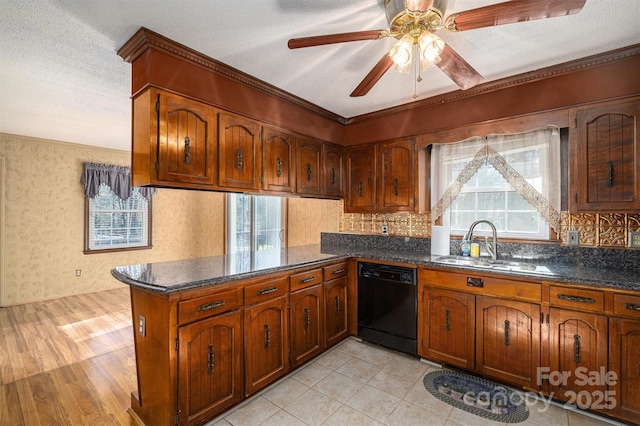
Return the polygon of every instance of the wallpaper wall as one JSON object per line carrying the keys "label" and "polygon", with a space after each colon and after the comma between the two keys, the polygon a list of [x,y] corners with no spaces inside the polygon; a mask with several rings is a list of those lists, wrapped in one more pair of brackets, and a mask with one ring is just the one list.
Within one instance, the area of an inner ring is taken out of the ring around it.
{"label": "wallpaper wall", "polygon": [[[159,189],[153,199],[153,249],[145,250],[85,255],[83,251],[84,237],[84,198],[81,183],[82,163],[86,161],[128,166],[130,162],[130,152],[0,133],[0,157],[4,165],[4,198],[0,193],[0,198],[4,211],[2,234],[4,261],[1,272],[0,306],[12,305],[101,290],[123,285],[109,275],[113,266],[218,255],[224,253],[224,194],[214,192]],[[321,231],[334,232],[338,230],[338,201],[297,199],[291,198],[289,205],[289,246],[319,244]],[[76,269],[82,270],[79,278],[75,273]]]}

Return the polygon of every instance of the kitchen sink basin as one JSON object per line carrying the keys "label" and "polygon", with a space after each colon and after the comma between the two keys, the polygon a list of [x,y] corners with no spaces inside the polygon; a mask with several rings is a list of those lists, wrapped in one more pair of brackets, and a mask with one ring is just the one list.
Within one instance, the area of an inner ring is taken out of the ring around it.
{"label": "kitchen sink basin", "polygon": [[494,261],[489,258],[480,257],[478,258],[462,256],[448,255],[450,256],[441,256],[433,259],[433,262],[455,266],[460,266],[484,269],[529,273],[544,274],[551,274],[548,268],[538,265],[532,263],[506,260],[496,260]]}

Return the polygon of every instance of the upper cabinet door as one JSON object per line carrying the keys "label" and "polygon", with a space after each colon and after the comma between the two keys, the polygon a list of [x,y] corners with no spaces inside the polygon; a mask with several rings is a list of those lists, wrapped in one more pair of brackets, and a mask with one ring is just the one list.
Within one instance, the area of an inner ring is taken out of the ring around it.
{"label": "upper cabinet door", "polygon": [[637,140],[638,124],[640,109],[640,101],[636,101],[596,107],[580,110],[577,114],[578,138],[576,146],[577,158],[576,166],[578,173],[577,186],[575,190],[573,202],[577,204],[577,210],[628,210],[640,208],[640,141]]}
{"label": "upper cabinet door", "polygon": [[324,153],[323,158],[324,163],[323,172],[323,196],[331,198],[340,198],[344,197],[344,177],[345,149],[342,147],[330,144],[323,144]]}
{"label": "upper cabinet door", "polygon": [[414,152],[415,146],[412,140],[405,140],[407,139],[380,143],[378,152],[379,162],[377,197],[377,211],[386,212],[413,211],[415,207],[414,203],[415,197],[415,179]]}
{"label": "upper cabinet door", "polygon": [[321,165],[322,145],[320,142],[305,138],[298,137],[297,140],[297,174],[296,178],[297,186],[297,193],[307,195],[321,195]]}
{"label": "upper cabinet door", "polygon": [[345,212],[351,213],[374,212],[376,199],[375,195],[376,191],[376,145],[364,145],[347,149],[346,172],[347,181],[346,186],[346,191]]}
{"label": "upper cabinet door", "polygon": [[213,142],[216,134],[215,113],[212,108],[198,102],[174,95],[162,93],[158,95],[158,144],[157,179],[163,182],[192,183],[213,185],[214,181],[213,168],[215,151]]}
{"label": "upper cabinet door", "polygon": [[254,121],[226,113],[220,113],[219,118],[219,186],[227,188],[259,190],[260,184],[259,179],[261,174],[259,157],[261,150],[259,134],[260,126]]}
{"label": "upper cabinet door", "polygon": [[264,127],[263,132],[263,174],[262,189],[266,191],[288,192],[289,193],[294,192],[295,188],[295,137],[280,129],[268,127]]}

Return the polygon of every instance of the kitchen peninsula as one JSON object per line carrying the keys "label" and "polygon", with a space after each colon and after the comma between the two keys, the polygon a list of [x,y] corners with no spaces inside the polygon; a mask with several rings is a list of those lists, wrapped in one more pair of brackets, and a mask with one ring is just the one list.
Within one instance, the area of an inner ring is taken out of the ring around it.
{"label": "kitchen peninsula", "polygon": [[[131,414],[144,424],[202,424],[296,368],[349,335],[357,335],[357,260],[362,260],[418,267],[418,353],[423,358],[466,369],[526,389],[547,394],[574,391],[599,392],[601,388],[557,389],[536,375],[538,367],[548,367],[555,371],[583,366],[595,371],[604,365],[622,378],[606,390],[617,395],[617,408],[599,412],[623,419],[635,415],[638,395],[628,390],[638,385],[638,360],[640,356],[640,283],[632,265],[638,265],[638,251],[625,251],[627,270],[611,263],[606,251],[560,247],[534,248],[502,243],[500,248],[505,257],[517,257],[537,251],[546,268],[544,274],[501,271],[491,272],[434,262],[429,252],[429,240],[323,233],[323,245],[304,246],[263,253],[241,254],[117,267],[111,274],[131,287],[138,381],[138,390],[132,394]],[[511,331],[511,343],[499,350],[507,358],[494,360],[484,356],[488,349],[502,344],[504,330],[490,326],[487,317],[500,311],[508,319],[515,315],[511,328],[524,324],[525,332]],[[447,332],[456,333],[465,343],[461,348],[446,348],[448,339],[438,340],[446,325],[438,318],[453,307],[461,309]],[[581,335],[581,344],[562,349],[568,335]],[[580,359],[565,359],[563,353],[578,349]],[[379,238],[384,238],[386,249],[379,248]],[[466,300],[464,307],[452,301]],[[585,332],[584,324],[595,324]]]}

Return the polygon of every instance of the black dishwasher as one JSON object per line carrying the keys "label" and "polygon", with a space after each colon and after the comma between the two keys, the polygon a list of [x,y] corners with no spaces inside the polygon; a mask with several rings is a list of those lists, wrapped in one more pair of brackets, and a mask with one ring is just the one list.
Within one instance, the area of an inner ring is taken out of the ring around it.
{"label": "black dishwasher", "polygon": [[360,262],[358,266],[358,335],[364,340],[409,354],[417,356],[417,274],[415,268]]}

